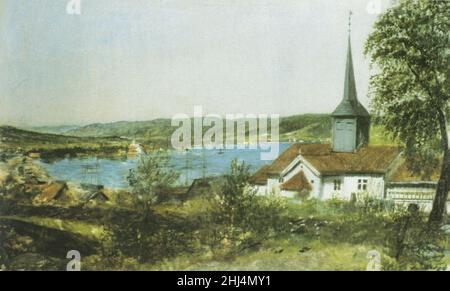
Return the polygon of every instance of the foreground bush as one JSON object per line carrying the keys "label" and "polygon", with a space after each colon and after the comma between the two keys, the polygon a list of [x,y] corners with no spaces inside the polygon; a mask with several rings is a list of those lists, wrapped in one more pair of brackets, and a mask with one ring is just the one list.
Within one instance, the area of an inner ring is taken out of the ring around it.
{"label": "foreground bush", "polygon": [[274,195],[264,196],[258,196],[255,190],[250,184],[251,175],[248,166],[244,163],[239,164],[235,159],[231,165],[230,171],[221,182],[215,185],[214,194],[214,200],[210,205],[208,235],[208,243],[216,248],[219,247],[224,254],[234,254],[259,245],[264,240],[282,230],[286,227],[287,223],[286,216],[284,215],[286,209],[285,200]]}

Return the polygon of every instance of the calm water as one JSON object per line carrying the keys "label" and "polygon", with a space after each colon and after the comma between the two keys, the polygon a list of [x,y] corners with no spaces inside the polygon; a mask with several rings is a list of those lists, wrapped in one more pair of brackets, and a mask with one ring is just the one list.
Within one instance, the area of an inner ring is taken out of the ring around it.
{"label": "calm water", "polygon": [[[39,162],[48,172],[52,176],[56,179],[65,180],[81,183],[92,183],[101,184],[111,188],[126,188],[128,185],[126,179],[130,169],[135,168],[138,159],[124,159],[69,158],[48,163]],[[206,176],[215,176],[224,174],[229,170],[231,161],[236,158],[240,161],[245,161],[253,171],[266,164],[270,164],[273,161],[264,161],[260,159],[260,149],[255,150],[245,149],[217,150],[209,150],[195,149],[186,153],[175,151],[170,152],[171,163],[173,167],[180,175],[179,184],[186,184],[191,183],[193,179],[202,177],[205,173]],[[288,143],[280,143],[280,154],[290,145]],[[97,167],[97,174],[92,173],[92,167]]]}

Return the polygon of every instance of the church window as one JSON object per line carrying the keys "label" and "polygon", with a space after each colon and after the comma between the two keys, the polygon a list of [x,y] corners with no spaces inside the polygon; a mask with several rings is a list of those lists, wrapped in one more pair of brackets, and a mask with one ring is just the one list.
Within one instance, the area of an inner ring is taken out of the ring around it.
{"label": "church window", "polygon": [[367,190],[367,188],[368,180],[366,179],[358,179],[358,190],[362,190],[363,191]]}
{"label": "church window", "polygon": [[337,191],[341,190],[341,180],[339,179],[335,179],[334,182],[334,190]]}

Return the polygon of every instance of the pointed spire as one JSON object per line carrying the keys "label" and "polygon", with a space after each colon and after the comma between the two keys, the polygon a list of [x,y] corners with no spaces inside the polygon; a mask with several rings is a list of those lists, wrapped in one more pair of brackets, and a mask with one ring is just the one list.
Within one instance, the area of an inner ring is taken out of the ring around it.
{"label": "pointed spire", "polygon": [[355,80],[353,64],[352,56],[351,41],[351,19],[352,13],[350,10],[349,15],[348,41],[347,56],[345,73],[344,86],[344,91],[343,98],[341,102],[336,109],[332,114],[334,116],[369,116],[369,114],[365,108],[359,102],[357,98],[356,84]]}
{"label": "pointed spire", "polygon": [[355,80],[353,64],[352,56],[351,43],[351,37],[349,33],[348,40],[348,46],[347,53],[346,68],[345,72],[344,89],[344,94],[343,98],[349,100],[358,102],[357,101],[357,96]]}

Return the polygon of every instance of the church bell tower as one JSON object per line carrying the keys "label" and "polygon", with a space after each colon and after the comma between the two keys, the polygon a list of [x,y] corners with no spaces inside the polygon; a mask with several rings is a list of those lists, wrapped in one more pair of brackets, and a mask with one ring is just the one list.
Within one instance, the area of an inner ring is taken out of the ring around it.
{"label": "church bell tower", "polygon": [[363,105],[358,101],[356,89],[351,47],[350,30],[350,21],[351,13],[350,11],[349,24],[349,30],[347,56],[345,74],[343,99],[332,114],[332,120],[333,124],[332,129],[332,147],[334,152],[356,152],[360,147],[369,143],[370,119],[370,115]]}

